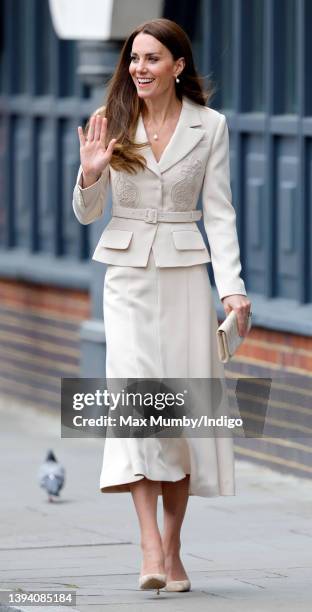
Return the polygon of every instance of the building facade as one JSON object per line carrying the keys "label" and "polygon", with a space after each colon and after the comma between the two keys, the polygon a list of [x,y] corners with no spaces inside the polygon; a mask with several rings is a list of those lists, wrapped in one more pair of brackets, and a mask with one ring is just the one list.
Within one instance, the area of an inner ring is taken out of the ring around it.
{"label": "building facade", "polygon": [[[253,329],[227,371],[229,377],[243,376],[289,375],[288,406],[276,408],[282,422],[296,418],[295,409],[309,420],[312,362],[312,81],[310,74],[312,3],[308,0],[196,0],[192,2],[166,0],[163,15],[180,23],[191,39],[198,71],[215,85],[216,92],[210,104],[226,115],[230,131],[232,194],[236,212],[244,281],[253,305]],[[59,40],[54,32],[47,0],[1,0],[0,99],[0,330],[0,393],[19,400],[54,407],[59,407],[60,377],[78,376],[80,369],[80,324],[91,315],[94,306],[90,297],[93,265],[90,261],[90,227],[79,225],[72,212],[71,196],[79,162],[77,130],[94,109],[92,90],[78,75],[78,47],[76,42]],[[310,477],[312,467],[308,421],[303,441],[295,434],[286,445],[253,440],[251,445],[237,444],[237,453],[285,470]],[[224,314],[222,305],[217,304],[220,321]],[[97,222],[99,232],[104,222]]]}

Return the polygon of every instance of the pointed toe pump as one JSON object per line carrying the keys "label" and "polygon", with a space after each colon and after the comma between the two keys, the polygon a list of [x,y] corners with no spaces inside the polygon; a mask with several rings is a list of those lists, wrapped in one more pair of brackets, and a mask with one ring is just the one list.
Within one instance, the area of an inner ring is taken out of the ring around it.
{"label": "pointed toe pump", "polygon": [[191,589],[191,585],[190,581],[188,579],[184,580],[180,580],[170,581],[167,582],[165,590],[167,591],[174,592],[183,592],[190,591]]}
{"label": "pointed toe pump", "polygon": [[157,590],[157,594],[159,594],[159,589],[164,588],[166,585],[166,575],[164,574],[160,574],[156,573],[154,574],[148,574],[140,576],[139,581],[139,585],[140,589],[150,590],[155,589]]}

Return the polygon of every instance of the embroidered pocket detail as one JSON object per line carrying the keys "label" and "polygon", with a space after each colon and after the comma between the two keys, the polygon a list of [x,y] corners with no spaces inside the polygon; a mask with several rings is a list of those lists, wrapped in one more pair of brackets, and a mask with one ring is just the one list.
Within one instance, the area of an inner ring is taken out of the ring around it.
{"label": "embroidered pocket detail", "polygon": [[174,183],[171,189],[171,198],[174,203],[179,206],[179,210],[190,210],[193,206],[195,200],[197,201],[198,194],[197,193],[197,188],[199,183],[198,178],[203,169],[203,162],[199,159],[189,159],[188,161],[177,166],[177,170],[180,180]]}
{"label": "embroidered pocket detail", "polygon": [[139,190],[135,182],[127,178],[119,171],[113,184],[116,198],[119,205],[123,206],[127,206],[135,208],[139,205],[139,201],[140,199],[139,194]]}

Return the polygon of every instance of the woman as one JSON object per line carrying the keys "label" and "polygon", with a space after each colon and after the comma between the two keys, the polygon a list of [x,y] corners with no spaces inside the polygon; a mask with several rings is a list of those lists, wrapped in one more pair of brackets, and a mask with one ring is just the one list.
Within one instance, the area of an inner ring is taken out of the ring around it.
{"label": "woman", "polygon": [[[93,258],[107,264],[104,289],[104,317],[107,347],[106,378],[224,378],[224,370],[217,353],[216,337],[217,321],[206,264],[211,259],[218,292],[226,313],[235,310],[240,334],[245,336],[250,305],[242,279],[234,211],[229,183],[228,131],[224,115],[206,106],[207,99],[195,69],[189,39],[177,24],[167,19],[156,19],[138,26],[126,41],[108,91],[106,106],[92,116],[85,132],[79,127],[81,163],[74,192],[73,207],[79,222],[87,224],[102,215],[111,182],[113,202],[112,218],[99,240]],[[235,495],[232,439],[194,438],[106,438],[100,487],[102,492],[131,491],[140,526],[143,559],[139,583],[141,588],[163,588],[169,591],[185,591],[190,589],[190,582],[180,558],[180,533],[189,495]],[[211,258],[195,222],[202,215],[195,207],[202,188],[203,218],[211,253]],[[162,494],[164,513],[164,532],[160,534],[157,522],[157,498]]]}

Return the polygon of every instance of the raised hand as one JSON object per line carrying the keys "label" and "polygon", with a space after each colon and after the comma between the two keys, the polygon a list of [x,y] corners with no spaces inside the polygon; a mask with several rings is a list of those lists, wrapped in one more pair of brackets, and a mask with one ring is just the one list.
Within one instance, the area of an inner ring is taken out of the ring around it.
{"label": "raised hand", "polygon": [[87,136],[86,138],[81,126],[78,127],[78,133],[80,144],[80,152],[81,164],[83,171],[83,184],[85,188],[96,182],[105,168],[109,163],[113,153],[115,142],[116,144],[117,139],[112,139],[106,148],[105,144],[105,140],[107,128],[107,118],[103,118],[99,115],[93,115],[90,120]]}

